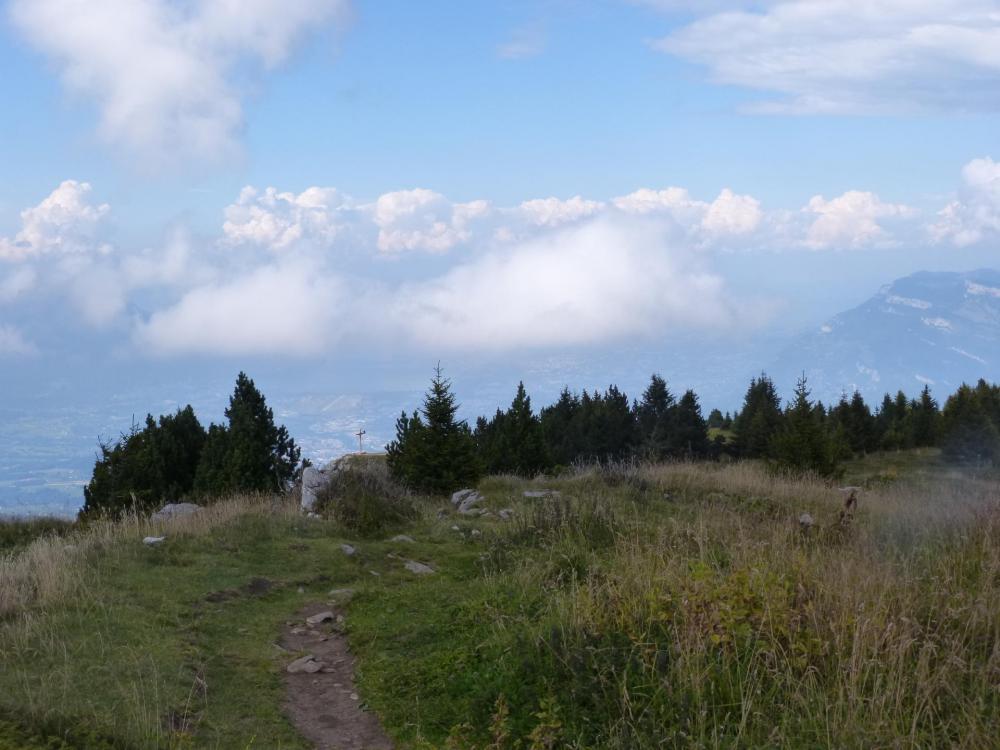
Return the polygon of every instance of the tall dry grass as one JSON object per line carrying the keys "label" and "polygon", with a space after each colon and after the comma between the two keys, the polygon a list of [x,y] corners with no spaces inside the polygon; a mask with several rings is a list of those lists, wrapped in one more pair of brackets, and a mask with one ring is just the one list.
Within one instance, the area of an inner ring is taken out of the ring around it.
{"label": "tall dry grass", "polygon": [[26,614],[31,607],[56,602],[61,598],[84,590],[95,573],[89,562],[98,554],[106,554],[122,544],[139,544],[145,536],[173,536],[204,535],[245,515],[296,515],[298,510],[295,500],[263,496],[233,496],[204,507],[195,514],[154,522],[142,515],[130,514],[119,520],[94,520],[64,536],[49,535],[38,538],[23,549],[0,556],[0,620]]}
{"label": "tall dry grass", "polygon": [[[859,511],[846,523],[840,520],[845,494],[822,480],[778,477],[753,464],[675,464],[619,467],[605,494],[616,510],[616,540],[610,554],[592,553],[587,571],[556,587],[537,558],[496,575],[498,587],[550,592],[538,637],[540,660],[531,671],[551,670],[548,682],[600,697],[588,716],[575,716],[571,699],[561,695],[567,735],[587,747],[635,748],[667,746],[996,747],[1000,736],[1000,483],[976,477],[951,476],[898,483],[862,493]],[[565,496],[587,496],[586,484],[602,474],[590,469],[559,485]],[[567,523],[566,536],[579,542],[578,525]],[[811,528],[797,522],[803,511],[815,517]],[[646,500],[637,502],[628,487],[638,487]],[[552,554],[564,556],[566,548],[555,541]]]}

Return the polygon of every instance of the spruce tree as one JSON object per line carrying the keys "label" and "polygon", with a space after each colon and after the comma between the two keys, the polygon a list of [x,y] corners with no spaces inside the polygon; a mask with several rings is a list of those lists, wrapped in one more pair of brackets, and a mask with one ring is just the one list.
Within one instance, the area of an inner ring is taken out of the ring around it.
{"label": "spruce tree", "polygon": [[273,410],[267,406],[265,398],[246,374],[240,371],[225,414],[228,421],[227,427],[211,425],[196,479],[196,489],[205,494],[219,494],[229,492],[252,492],[281,491],[294,476],[300,460],[300,451],[284,426],[277,426],[274,421]]}
{"label": "spruce tree", "polygon": [[445,494],[476,484],[481,474],[473,436],[466,422],[457,420],[458,405],[451,390],[451,384],[438,365],[419,415],[406,422],[401,433],[397,422],[397,439],[389,447],[389,465],[395,476],[416,490],[436,494]]}
{"label": "spruce tree", "polygon": [[671,437],[671,452],[674,456],[688,458],[702,458],[709,454],[709,445],[707,424],[702,415],[697,396],[692,390],[687,390],[682,396],[676,407],[673,422],[673,431]]}
{"label": "spruce tree", "polygon": [[833,474],[836,469],[836,461],[831,451],[831,445],[825,430],[818,421],[809,397],[810,393],[807,386],[807,379],[803,373],[796,386],[794,399],[785,412],[783,425],[773,438],[772,454],[781,468],[796,472],[813,472],[823,476]]}
{"label": "spruce tree", "polygon": [[745,396],[743,409],[734,421],[735,441],[738,454],[746,458],[769,457],[773,439],[780,428],[783,419],[780,400],[774,384],[763,372],[760,377],[752,380]]}
{"label": "spruce tree", "polygon": [[653,374],[649,385],[644,392],[641,400],[635,408],[640,450],[644,456],[656,460],[666,458],[672,447],[672,434],[674,427],[676,401],[668,389],[666,381],[659,374]]}

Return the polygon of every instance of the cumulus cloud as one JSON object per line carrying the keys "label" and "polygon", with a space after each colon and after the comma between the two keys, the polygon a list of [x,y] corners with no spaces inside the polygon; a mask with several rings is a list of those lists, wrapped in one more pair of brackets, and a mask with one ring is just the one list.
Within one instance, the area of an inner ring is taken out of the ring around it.
{"label": "cumulus cloud", "polygon": [[962,185],[957,199],[951,202],[938,213],[937,219],[929,228],[930,235],[937,242],[948,241],[959,247],[975,244],[987,238],[1000,235],[1000,164],[987,157],[970,161],[962,170]]}
{"label": "cumulus cloud", "polygon": [[804,243],[810,249],[843,248],[857,248],[890,244],[893,238],[879,222],[883,219],[912,215],[913,210],[904,205],[883,202],[874,193],[859,191],[849,191],[840,196],[829,200],[817,195],[813,197],[802,211],[808,215],[816,215],[809,225]]}
{"label": "cumulus cloud", "polygon": [[175,159],[215,159],[234,152],[236,135],[242,123],[242,92],[236,82],[237,72],[244,75],[248,66],[271,68],[286,59],[304,34],[344,15],[348,0],[194,0],[178,3],[167,0],[12,0],[9,13],[17,29],[56,64],[67,89],[95,103],[100,113],[99,131],[103,138],[159,167]]}
{"label": "cumulus cloud", "polygon": [[578,195],[566,200],[553,197],[529,200],[521,203],[519,209],[522,216],[531,224],[535,226],[552,227],[576,221],[580,219],[592,216],[604,209],[605,204],[599,201],[587,200]]}
{"label": "cumulus cloud", "polygon": [[749,195],[738,195],[726,187],[712,203],[692,198],[686,188],[670,187],[662,190],[640,189],[625,196],[615,198],[612,203],[619,210],[625,213],[643,216],[660,214],[670,217],[677,225],[691,236],[703,242],[730,236],[751,234],[759,227],[763,216],[759,201]]}
{"label": "cumulus cloud", "polygon": [[377,246],[379,250],[389,253],[413,250],[425,250],[433,252],[444,252],[462,243],[469,241],[472,236],[471,226],[475,220],[483,218],[490,212],[490,205],[487,201],[481,200],[465,203],[452,203],[444,196],[428,189],[415,189],[387,193],[379,197],[373,208],[373,219],[378,228]]}
{"label": "cumulus cloud", "polygon": [[298,265],[267,265],[232,280],[199,286],[189,291],[174,305],[154,313],[135,330],[135,341],[140,348],[155,355],[201,354],[208,355],[278,354],[305,355],[323,353],[331,341],[331,324],[337,315],[339,302],[343,293],[336,278],[317,275],[309,267]]}
{"label": "cumulus cloud", "polygon": [[[13,239],[0,237],[0,259],[19,261],[42,255],[78,253],[91,251],[95,249],[95,236],[99,225],[110,209],[107,204],[94,205],[90,200],[91,187],[90,183],[68,180],[63,182],[48,196],[37,205],[21,212],[22,227]],[[106,251],[107,247],[101,244],[96,249]]]}
{"label": "cumulus cloud", "polygon": [[1000,15],[993,0],[958,0],[946,3],[917,0],[786,0],[782,2],[697,4],[668,0],[647,0],[666,9],[689,6],[698,18],[655,43],[659,50],[708,67],[715,82],[771,92],[780,95],[761,104],[759,109],[783,112],[861,114],[918,110],[951,112],[998,109],[1000,103],[996,82],[1000,69]]}
{"label": "cumulus cloud", "polygon": [[349,222],[348,213],[353,204],[349,198],[333,188],[311,187],[301,193],[281,192],[270,186],[262,193],[249,186],[242,190],[237,202],[226,208],[223,232],[226,241],[233,244],[252,243],[277,251],[285,250],[303,241],[323,246],[331,244]]}
{"label": "cumulus cloud", "polygon": [[590,344],[622,337],[660,333],[675,328],[724,328],[741,319],[728,295],[722,278],[703,269],[689,250],[672,246],[656,222],[604,217],[583,224],[543,235],[510,248],[463,263],[433,281],[405,286],[394,295],[390,316],[411,340],[426,346],[487,349]]}

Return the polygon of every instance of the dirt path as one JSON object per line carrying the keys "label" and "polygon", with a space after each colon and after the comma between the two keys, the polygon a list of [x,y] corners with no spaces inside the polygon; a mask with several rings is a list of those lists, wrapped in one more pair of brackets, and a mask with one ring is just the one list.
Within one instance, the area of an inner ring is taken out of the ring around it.
{"label": "dirt path", "polygon": [[346,638],[337,632],[333,621],[309,626],[305,619],[330,610],[336,618],[340,613],[336,608],[323,604],[309,605],[297,614],[295,624],[284,626],[280,644],[289,651],[288,662],[292,662],[299,652],[312,656],[313,660],[304,659],[301,667],[309,671],[294,673],[285,672],[286,694],[285,711],[296,728],[319,750],[393,750],[394,745],[382,729],[375,715],[361,709],[361,701],[354,684],[354,658],[349,651]]}

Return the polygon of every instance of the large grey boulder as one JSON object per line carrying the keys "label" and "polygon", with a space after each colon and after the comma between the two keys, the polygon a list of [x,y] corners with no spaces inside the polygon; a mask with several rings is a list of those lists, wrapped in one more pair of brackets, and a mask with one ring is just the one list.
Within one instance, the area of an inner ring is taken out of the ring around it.
{"label": "large grey boulder", "polygon": [[478,491],[471,489],[464,489],[456,492],[452,496],[451,501],[457,512],[461,514],[470,515],[479,513],[477,506],[486,500]]}
{"label": "large grey boulder", "polygon": [[301,505],[302,509],[308,512],[314,511],[319,493],[329,484],[330,478],[326,471],[311,466],[304,469],[302,476]]}
{"label": "large grey boulder", "polygon": [[176,503],[174,504],[168,504],[164,506],[158,511],[150,516],[150,520],[155,522],[164,521],[193,514],[199,511],[201,507],[195,504],[189,503]]}

